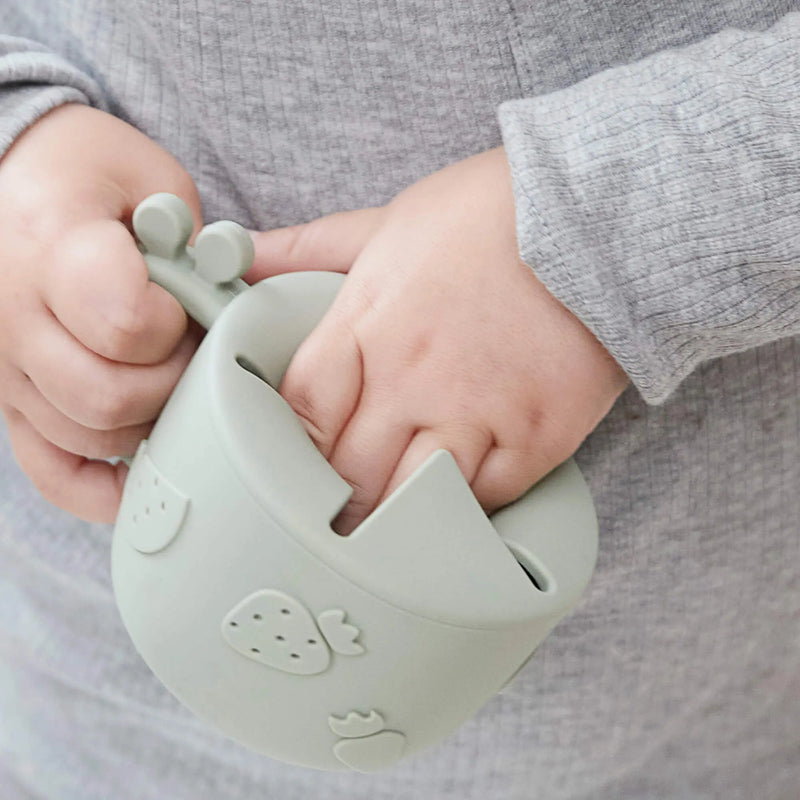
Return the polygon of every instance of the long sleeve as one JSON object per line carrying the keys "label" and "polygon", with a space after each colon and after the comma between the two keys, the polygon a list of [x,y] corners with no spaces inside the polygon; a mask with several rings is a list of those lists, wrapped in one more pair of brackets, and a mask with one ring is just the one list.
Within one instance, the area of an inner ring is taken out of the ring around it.
{"label": "long sleeve", "polygon": [[500,107],[499,116],[514,182],[520,252],[549,290],[593,331],[631,378],[647,402],[661,403],[700,362],[800,333],[800,14],[789,14],[767,32],[724,31],[685,48],[663,51],[633,64],[612,68],[563,90],[543,96],[506,102]]}
{"label": "long sleeve", "polygon": [[40,117],[57,106],[70,102],[79,102],[103,107],[104,101],[100,88],[92,78],[46,47],[28,39],[0,34],[0,156],[4,153],[19,134]]}

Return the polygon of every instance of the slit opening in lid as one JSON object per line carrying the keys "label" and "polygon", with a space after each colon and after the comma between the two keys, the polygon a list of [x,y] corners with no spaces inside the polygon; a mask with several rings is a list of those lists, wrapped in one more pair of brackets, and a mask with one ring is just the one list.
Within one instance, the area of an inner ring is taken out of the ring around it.
{"label": "slit opening in lid", "polygon": [[555,591],[555,583],[546,570],[542,566],[537,559],[516,544],[506,540],[505,543],[520,567],[524,571],[534,588],[540,592],[545,593],[550,593]]}
{"label": "slit opening in lid", "polygon": [[266,378],[255,364],[245,356],[241,355],[237,355],[235,361],[244,370],[252,374],[266,384],[272,386]]}

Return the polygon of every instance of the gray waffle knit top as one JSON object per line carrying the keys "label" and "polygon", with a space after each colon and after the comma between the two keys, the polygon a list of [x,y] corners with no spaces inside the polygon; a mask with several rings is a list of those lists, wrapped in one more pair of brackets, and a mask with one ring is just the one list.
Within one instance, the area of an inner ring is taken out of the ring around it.
{"label": "gray waffle knit top", "polygon": [[601,527],[598,570],[577,612],[560,625],[513,684],[442,745],[381,775],[328,774],[282,765],[224,740],[176,703],[143,665],[121,627],[109,581],[109,528],[78,522],[41,501],[16,466],[4,433],[0,437],[0,796],[5,800],[308,800],[461,800],[796,799],[800,794],[800,18],[790,0],[327,0],[3,0],[0,4],[0,150],[47,109],[68,101],[90,103],[128,120],[175,154],[197,180],[208,219],[229,218],[263,229],[305,221],[328,212],[384,203],[403,187],[448,163],[505,142],[514,177],[521,253],[552,293],[590,327],[629,374],[633,384],[576,455],[596,499]]}

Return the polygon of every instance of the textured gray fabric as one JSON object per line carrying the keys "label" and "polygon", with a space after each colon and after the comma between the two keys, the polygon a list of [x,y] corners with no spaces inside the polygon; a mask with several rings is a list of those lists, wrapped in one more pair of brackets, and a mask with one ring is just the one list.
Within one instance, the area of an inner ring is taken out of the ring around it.
{"label": "textured gray fabric", "polygon": [[[2,90],[0,130],[11,137],[57,96],[101,102],[173,151],[197,179],[209,219],[226,216],[260,228],[293,223],[335,210],[384,202],[403,186],[451,161],[500,143],[499,116],[514,170],[522,251],[553,292],[588,323],[637,381],[577,454],[598,504],[602,538],[597,571],[580,609],[557,629],[514,683],[443,745],[381,776],[329,775],[293,768],[254,755],[216,736],[164,692],[133,652],[116,614],[108,578],[109,529],[76,521],[42,503],[15,467],[5,438],[0,438],[0,798],[156,800],[475,798],[585,800],[752,798],[795,800],[800,792],[800,368],[797,239],[791,225],[797,214],[798,38],[794,18],[763,34],[797,4],[791,2],[594,0],[351,3],[314,0],[3,0],[0,32],[40,43],[41,69]],[[694,42],[687,52],[662,51]]]}
{"label": "textured gray fabric", "polygon": [[66,102],[90,103],[101,108],[105,107],[102,94],[94,81],[59,55],[33,41],[20,37],[1,35],[5,29],[0,29],[0,154],[4,153],[19,134],[32,123],[48,111]]}
{"label": "textured gray fabric", "polygon": [[800,83],[800,14],[790,14],[769,32],[725,31],[687,48],[662,52],[631,65],[607,71],[561,92],[504,103],[500,116],[515,177],[521,250],[554,294],[590,325],[650,402],[664,400],[698,363],[800,332],[797,219],[800,212],[800,136],[798,90]]}

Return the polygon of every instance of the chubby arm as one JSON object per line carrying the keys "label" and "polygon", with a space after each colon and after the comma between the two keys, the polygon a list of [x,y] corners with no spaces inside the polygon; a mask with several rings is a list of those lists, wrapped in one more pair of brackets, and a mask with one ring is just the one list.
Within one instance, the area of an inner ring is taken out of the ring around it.
{"label": "chubby arm", "polygon": [[554,94],[508,102],[499,111],[505,146],[446,168],[403,191],[388,207],[334,215],[300,226],[257,236],[257,276],[290,269],[336,269],[350,273],[340,299],[291,364],[282,389],[324,454],[354,487],[354,497],[339,522],[340,531],[350,530],[436,447],[450,448],[481,503],[489,510],[508,502],[574,451],[609,409],[630,377],[647,402],[661,403],[700,362],[800,332],[800,54],[800,15],[792,14],[767,32],[725,31],[684,49],[665,51],[631,65],[617,67]]}

